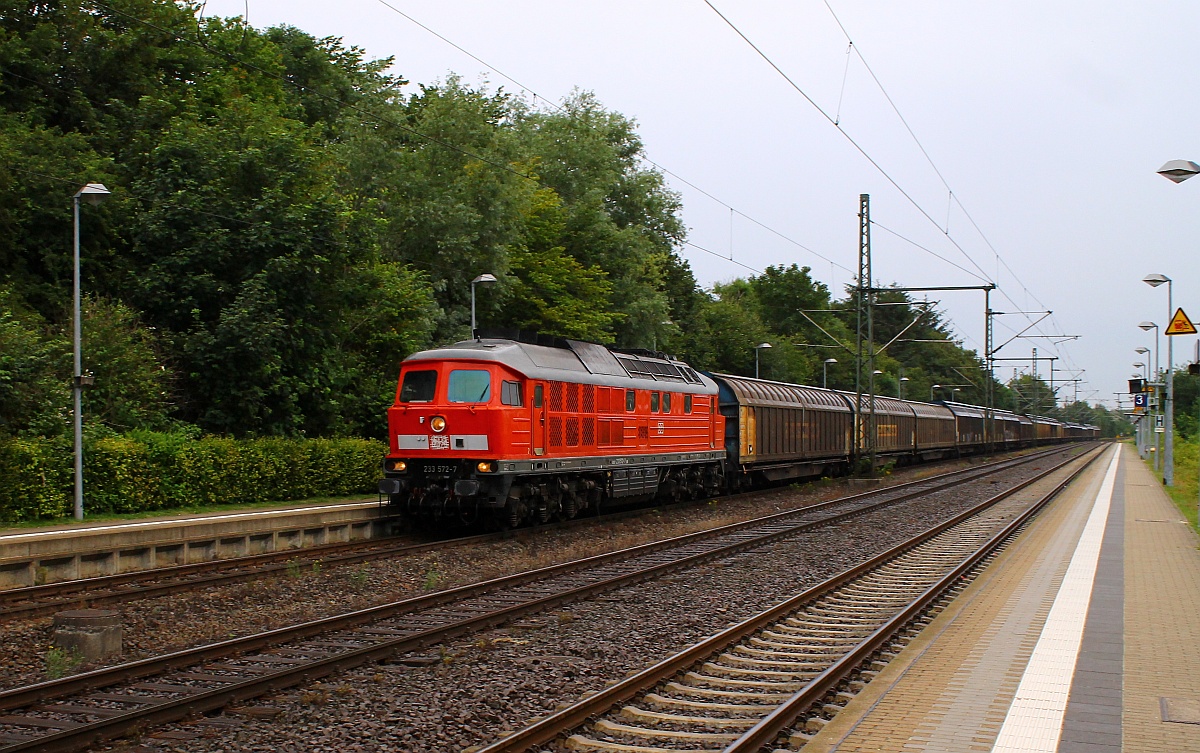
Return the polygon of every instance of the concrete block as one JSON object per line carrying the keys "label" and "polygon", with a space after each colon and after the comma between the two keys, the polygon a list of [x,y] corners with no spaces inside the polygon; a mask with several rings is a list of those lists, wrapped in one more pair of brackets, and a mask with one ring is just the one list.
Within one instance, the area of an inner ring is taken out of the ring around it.
{"label": "concrete block", "polygon": [[122,630],[120,613],[114,610],[82,609],[61,612],[54,615],[53,622],[54,627],[53,646],[74,653],[90,661],[122,654]]}

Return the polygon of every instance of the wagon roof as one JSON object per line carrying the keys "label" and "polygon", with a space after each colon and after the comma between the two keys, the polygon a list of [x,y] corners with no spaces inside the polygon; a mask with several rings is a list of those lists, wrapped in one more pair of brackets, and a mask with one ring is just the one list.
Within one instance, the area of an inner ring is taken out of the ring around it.
{"label": "wagon roof", "polygon": [[800,407],[838,412],[851,412],[851,405],[840,392],[813,387],[725,374],[716,373],[712,376],[728,386],[742,404],[753,406]]}

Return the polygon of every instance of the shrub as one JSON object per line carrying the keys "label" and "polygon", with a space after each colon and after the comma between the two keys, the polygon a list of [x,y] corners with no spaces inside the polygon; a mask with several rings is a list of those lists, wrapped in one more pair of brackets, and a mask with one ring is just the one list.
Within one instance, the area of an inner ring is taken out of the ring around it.
{"label": "shrub", "polygon": [[[143,432],[87,438],[84,450],[85,505],[89,512],[126,513],[162,510],[187,506],[240,504],[364,493],[373,490],[385,449],[381,441],[354,439],[291,439],[275,438],[236,440],[218,437],[197,437],[193,431],[167,433]],[[0,440],[0,522],[17,522],[70,516],[73,502],[72,446],[69,440],[37,438]]]}

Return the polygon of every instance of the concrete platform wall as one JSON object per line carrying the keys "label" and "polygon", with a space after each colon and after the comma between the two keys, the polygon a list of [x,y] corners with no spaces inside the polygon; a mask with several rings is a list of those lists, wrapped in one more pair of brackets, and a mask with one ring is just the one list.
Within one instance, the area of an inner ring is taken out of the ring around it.
{"label": "concrete platform wall", "polygon": [[184,519],[153,521],[0,534],[0,590],[63,581],[223,559],[380,537],[391,532],[391,522],[382,516],[378,503],[370,502],[296,509],[210,515]]}

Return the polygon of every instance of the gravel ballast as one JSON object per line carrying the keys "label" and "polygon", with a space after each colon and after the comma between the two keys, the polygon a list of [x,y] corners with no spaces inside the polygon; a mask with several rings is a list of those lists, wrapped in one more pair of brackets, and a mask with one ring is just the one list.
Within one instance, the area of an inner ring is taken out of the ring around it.
{"label": "gravel ballast", "polygon": [[141,744],[170,751],[457,751],[480,745],[663,658],[733,622],[740,621],[891,546],[993,493],[991,489],[955,501],[899,506],[671,576],[619,590],[546,614],[382,665],[363,667],[324,682],[254,701],[250,706],[278,714],[269,720],[228,714],[213,722],[169,727],[166,735],[183,735],[188,739],[146,738]]}

